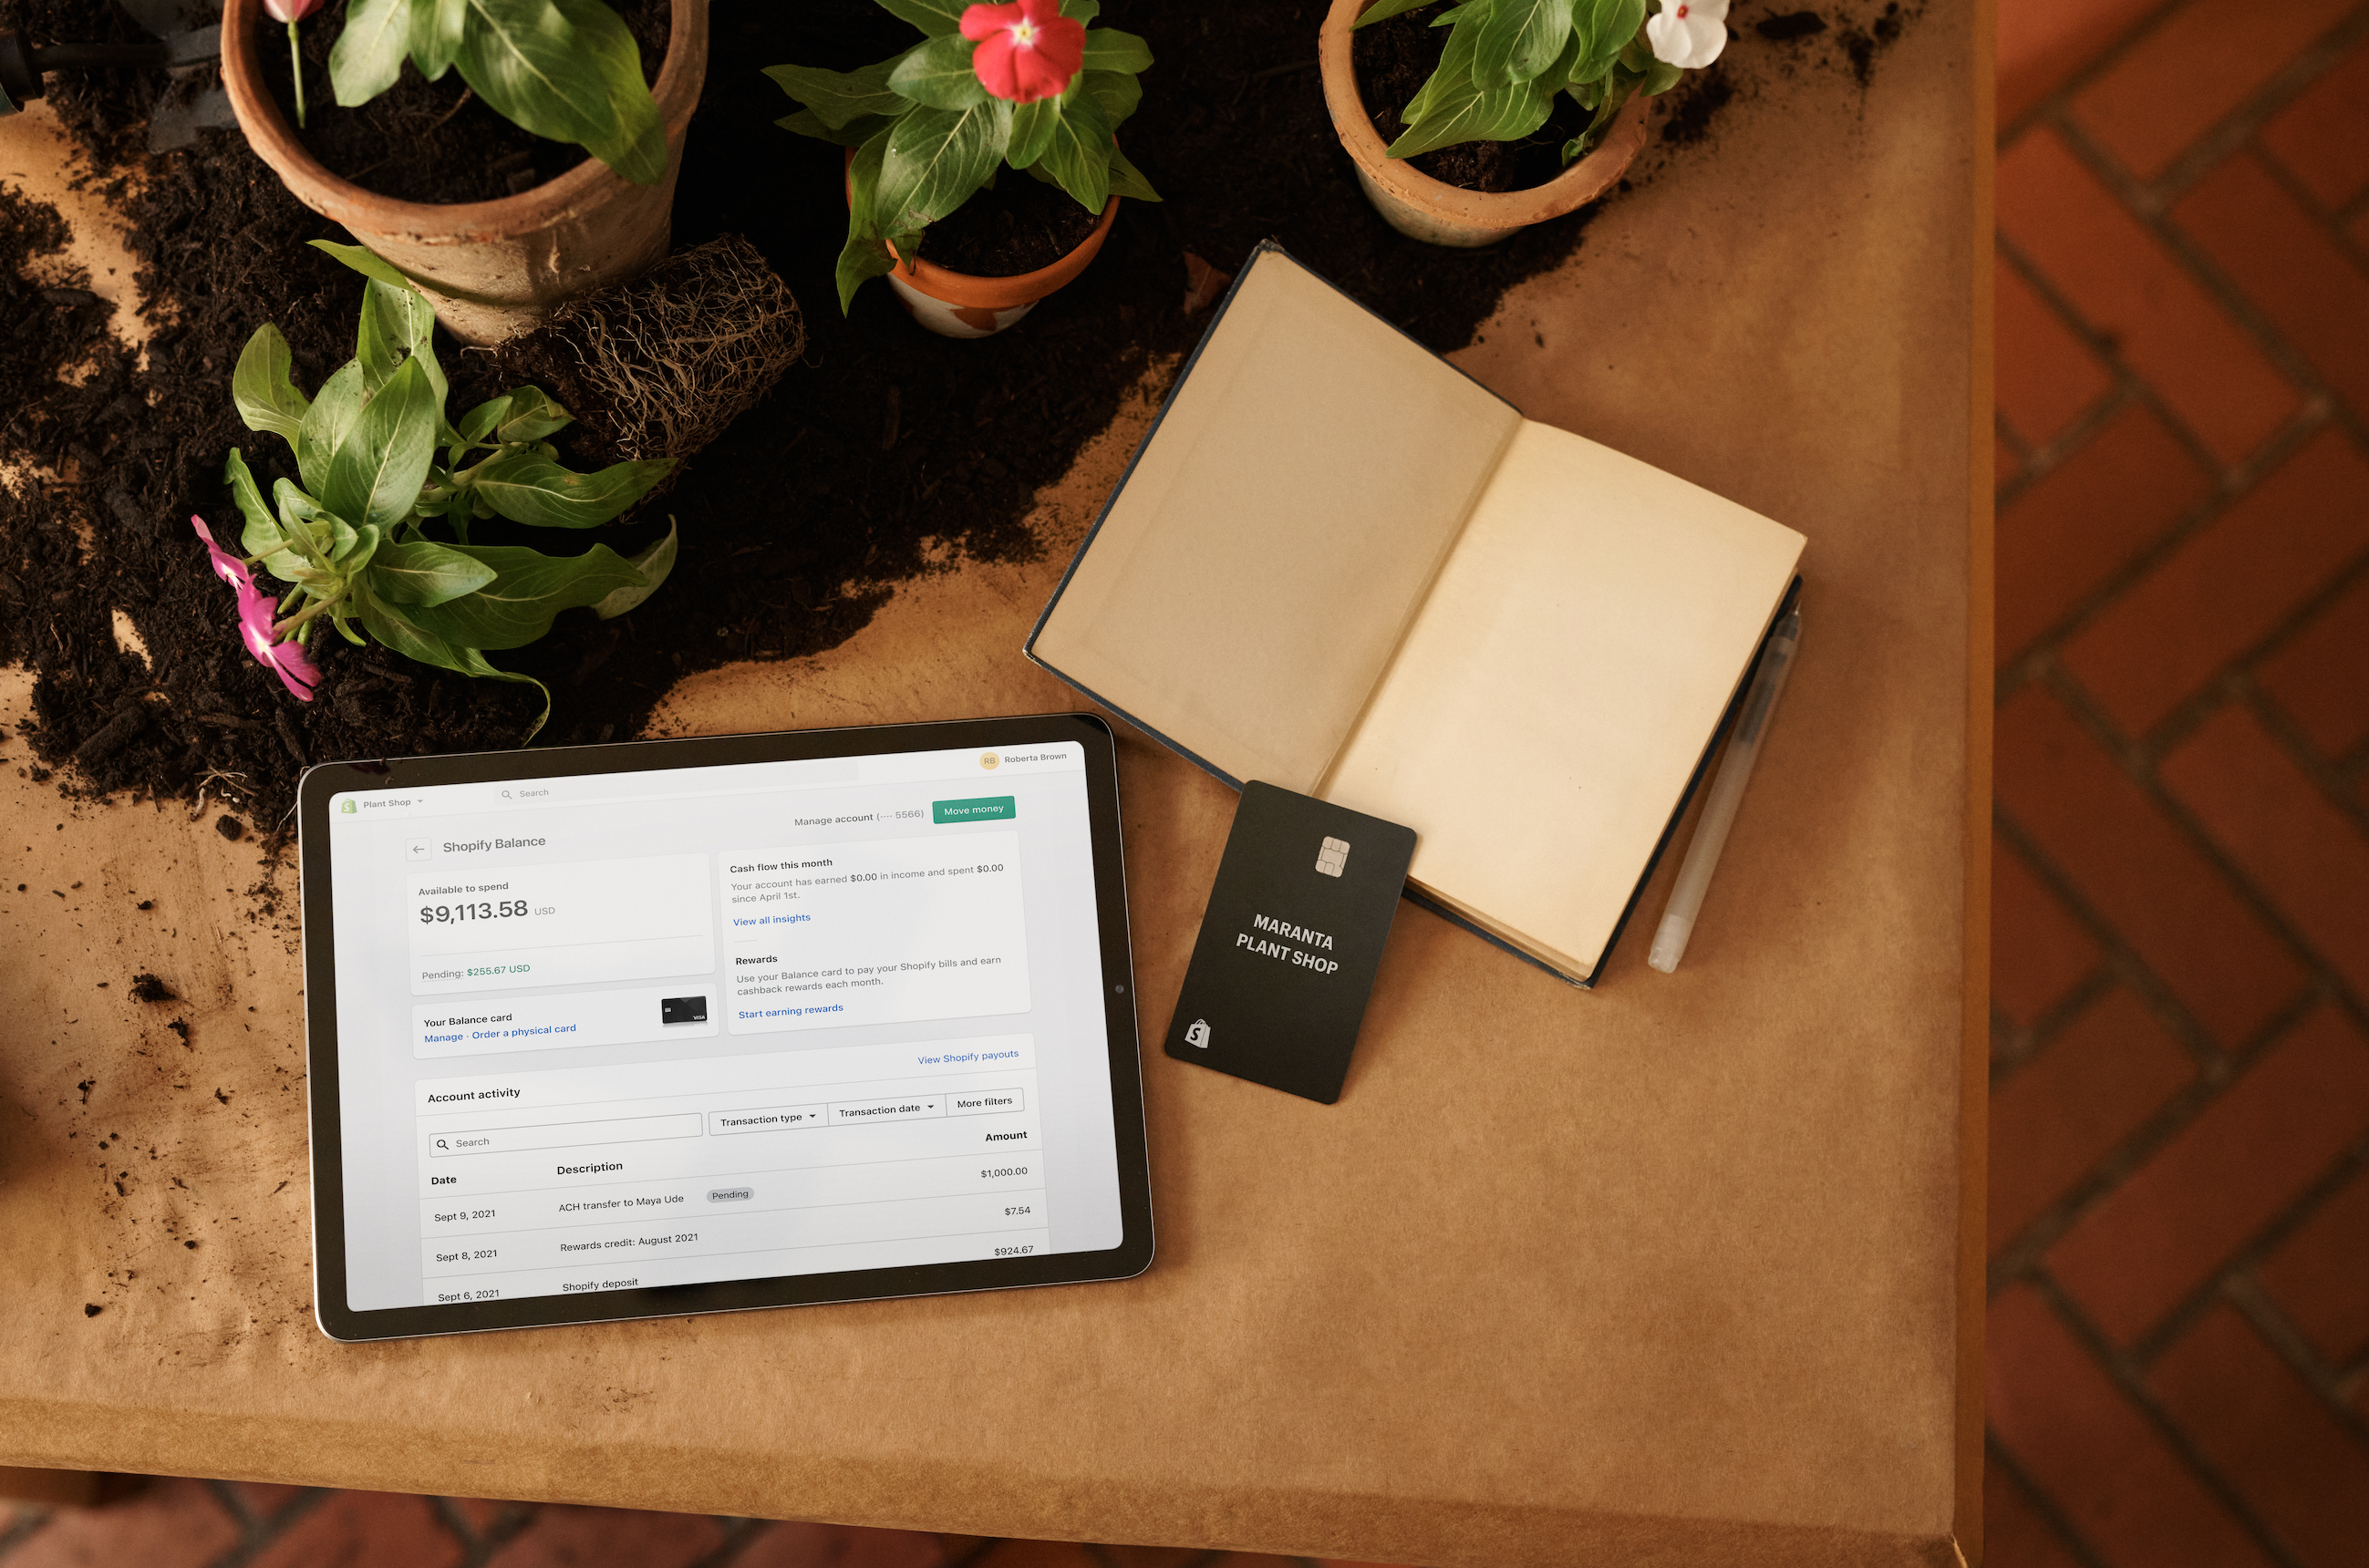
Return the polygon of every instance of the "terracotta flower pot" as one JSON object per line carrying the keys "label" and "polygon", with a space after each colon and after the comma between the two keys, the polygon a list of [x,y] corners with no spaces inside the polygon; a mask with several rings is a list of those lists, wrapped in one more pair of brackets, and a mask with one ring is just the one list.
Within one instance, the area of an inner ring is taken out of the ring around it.
{"label": "terracotta flower pot", "polygon": [[[1020,322],[1040,301],[1076,278],[1102,247],[1114,222],[1120,197],[1110,197],[1094,228],[1075,248],[1047,267],[1028,273],[1001,277],[984,277],[953,271],[917,257],[910,269],[901,258],[887,278],[914,320],[930,330],[955,338],[975,338],[992,336]],[[842,166],[852,166],[853,152],[848,151]],[[843,192],[852,199],[852,177]],[[889,254],[898,256],[892,243]]]}
{"label": "terracotta flower pot", "polygon": [[439,319],[464,342],[490,343],[538,323],[571,298],[635,276],[668,254],[672,204],[685,132],[704,84],[708,49],[708,0],[672,0],[669,48],[654,89],[670,152],[667,173],[657,186],[634,185],[592,158],[532,189],[495,201],[444,203],[405,202],[379,195],[333,175],[306,151],[286,121],[260,74],[255,25],[263,16],[260,0],[227,0],[221,35],[224,84],[246,141],[302,202],[343,225],[362,244],[415,280],[434,303]]}
{"label": "terracotta flower pot", "polygon": [[1319,34],[1320,65],[1326,101],[1337,135],[1354,161],[1360,184],[1377,210],[1393,227],[1415,239],[1448,246],[1474,247],[1494,244],[1526,227],[1571,212],[1601,195],[1620,178],[1643,145],[1651,100],[1634,97],[1616,116],[1602,143],[1551,180],[1539,186],[1500,193],[1471,191],[1430,177],[1404,160],[1390,158],[1359,93],[1352,59],[1352,27],[1372,0],[1334,0]]}

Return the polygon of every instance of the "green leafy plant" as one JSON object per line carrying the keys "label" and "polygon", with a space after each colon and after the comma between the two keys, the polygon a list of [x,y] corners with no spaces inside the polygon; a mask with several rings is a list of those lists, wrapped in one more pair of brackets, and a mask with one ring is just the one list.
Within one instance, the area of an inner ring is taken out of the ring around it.
{"label": "green leafy plant", "polygon": [[354,0],[329,59],[337,103],[354,109],[395,86],[407,58],[430,83],[456,67],[466,85],[499,114],[537,136],[579,145],[627,180],[649,186],[665,177],[668,151],[662,119],[644,77],[638,45],[624,21],[603,0]]}
{"label": "green leafy plant", "polygon": [[550,692],[530,676],[494,668],[485,654],[534,643],[562,609],[588,607],[605,619],[635,608],[665,579],[676,558],[676,531],[630,559],[598,543],[582,555],[556,556],[518,545],[472,544],[471,522],[495,517],[538,527],[581,530],[609,522],[642,497],[673,466],[673,459],[624,462],[588,475],[564,467],[548,438],[572,421],[569,413],[538,387],[524,385],[446,421],[447,381],[433,350],[434,315],[425,297],[395,269],[362,247],[312,242],[367,278],[354,356],[308,397],[292,383],[291,349],[276,326],[266,324],[247,342],[231,380],[235,406],[249,429],[280,435],[293,452],[302,482],[277,481],[269,509],[239,449],[228,452],[223,475],[244,521],[241,567],[259,566],[292,587],[274,611],[256,616],[247,640],[260,660],[280,668],[297,657],[271,651],[292,641],[302,648],[323,619],[357,645],[369,637],[419,662],[472,676],[530,683],[544,692],[540,726],[549,715]]}
{"label": "green leafy plant", "polygon": [[[1658,11],[1648,17],[1648,0],[1465,0],[1436,17],[1429,25],[1450,29],[1438,67],[1401,113],[1407,129],[1386,149],[1391,157],[1406,158],[1464,142],[1521,140],[1547,123],[1556,93],[1567,91],[1593,118],[1562,150],[1566,165],[1590,149],[1632,96],[1665,93],[1688,70],[1710,65],[1723,49],[1728,0],[1658,0]],[[1429,5],[1433,0],[1377,0],[1355,24],[1361,28]]]}
{"label": "green leafy plant", "polygon": [[774,65],[766,72],[803,109],[777,122],[788,130],[854,149],[851,164],[848,236],[836,272],[843,312],[863,281],[916,263],[926,226],[949,215],[1007,166],[1057,185],[1097,215],[1115,195],[1158,201],[1157,192],[1117,148],[1113,133],[1135,110],[1141,96],[1138,75],[1153,63],[1148,44],[1129,32],[1086,27],[1099,15],[1099,0],[1022,0],[1009,5],[966,5],[957,0],[877,0],[884,9],[921,29],[924,40],[897,56],[849,74],[796,65]]}

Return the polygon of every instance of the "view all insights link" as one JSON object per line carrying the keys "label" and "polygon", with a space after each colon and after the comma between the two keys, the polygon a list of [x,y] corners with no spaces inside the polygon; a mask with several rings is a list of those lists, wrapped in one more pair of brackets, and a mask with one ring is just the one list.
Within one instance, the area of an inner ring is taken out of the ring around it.
{"label": "view all insights link", "polygon": [[1120,1241],[1108,1053],[1082,749],[1064,742],[1012,753],[933,752],[337,795],[330,820],[349,1307],[357,1310],[1110,1248]]}

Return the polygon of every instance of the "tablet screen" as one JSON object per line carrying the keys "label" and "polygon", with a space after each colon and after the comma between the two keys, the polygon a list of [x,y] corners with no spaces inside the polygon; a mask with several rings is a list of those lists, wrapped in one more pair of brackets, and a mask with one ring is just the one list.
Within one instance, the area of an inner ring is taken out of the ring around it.
{"label": "tablet screen", "polygon": [[346,1307],[354,1312],[1109,1250],[1123,1237],[1085,748],[1060,740],[997,750],[929,750],[343,791],[327,796]]}

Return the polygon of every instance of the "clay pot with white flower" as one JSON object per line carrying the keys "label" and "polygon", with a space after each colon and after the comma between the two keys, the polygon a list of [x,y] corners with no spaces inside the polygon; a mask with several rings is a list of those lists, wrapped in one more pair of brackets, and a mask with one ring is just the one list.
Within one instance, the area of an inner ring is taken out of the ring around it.
{"label": "clay pot with white flower", "polygon": [[[685,135],[705,78],[708,0],[635,0],[647,33],[663,26],[665,47],[652,80],[642,41],[612,0],[352,0],[335,12],[321,0],[223,0],[221,42],[224,88],[249,144],[301,202],[338,223],[421,288],[448,330],[465,342],[490,343],[547,318],[570,298],[635,277],[668,254],[673,194]],[[420,148],[438,138],[464,145],[429,174]],[[276,34],[284,27],[291,51],[288,75],[280,75]],[[456,164],[475,178],[476,189],[452,188]],[[510,146],[503,153],[486,143],[489,127]]]}
{"label": "clay pot with white flower", "polygon": [[1099,0],[1017,0],[1011,4],[964,4],[962,0],[877,0],[884,9],[919,28],[925,37],[901,54],[851,72],[779,64],[767,72],[802,109],[779,122],[786,129],[847,147],[845,194],[850,220],[836,277],[843,312],[864,282],[884,274],[916,321],[943,336],[979,338],[1007,329],[1085,268],[1107,237],[1122,198],[1160,199],[1119,148],[1114,134],[1140,101],[1138,74],[1152,63],[1149,47],[1134,34],[1087,26],[1099,15]]}
{"label": "clay pot with white flower", "polygon": [[1451,6],[1433,0],[1334,0],[1320,34],[1320,63],[1328,109],[1366,193],[1387,222],[1414,238],[1448,246],[1484,246],[1594,200],[1619,179],[1644,143],[1650,100],[1717,59],[1727,40],[1728,0],[1468,0]]}

